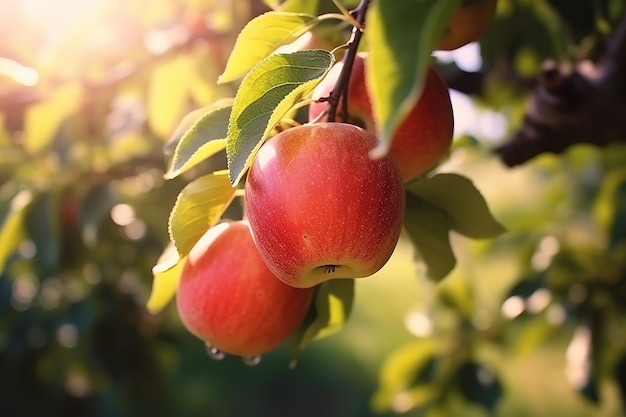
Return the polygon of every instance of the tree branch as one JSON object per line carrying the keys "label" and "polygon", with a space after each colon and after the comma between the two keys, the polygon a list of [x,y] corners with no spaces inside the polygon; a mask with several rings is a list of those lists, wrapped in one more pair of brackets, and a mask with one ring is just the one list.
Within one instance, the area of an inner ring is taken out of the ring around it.
{"label": "tree branch", "polygon": [[505,164],[510,167],[522,164],[540,154],[548,152],[559,153],[577,143],[587,143],[604,146],[610,143],[626,140],[626,16],[618,25],[607,41],[605,50],[595,62],[584,60],[577,63],[573,66],[559,65],[551,60],[545,63],[539,76],[538,83],[529,100],[523,124],[512,140],[494,150]]}

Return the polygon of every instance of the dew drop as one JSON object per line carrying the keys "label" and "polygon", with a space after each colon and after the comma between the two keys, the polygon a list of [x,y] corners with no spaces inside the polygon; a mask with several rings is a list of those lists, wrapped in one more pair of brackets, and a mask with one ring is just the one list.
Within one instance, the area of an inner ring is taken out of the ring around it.
{"label": "dew drop", "polygon": [[243,363],[249,366],[254,366],[258,365],[261,361],[261,356],[259,355],[255,356],[242,357],[242,359]]}
{"label": "dew drop", "polygon": [[213,359],[219,361],[225,358],[225,353],[207,343],[206,346],[206,350],[208,355]]}

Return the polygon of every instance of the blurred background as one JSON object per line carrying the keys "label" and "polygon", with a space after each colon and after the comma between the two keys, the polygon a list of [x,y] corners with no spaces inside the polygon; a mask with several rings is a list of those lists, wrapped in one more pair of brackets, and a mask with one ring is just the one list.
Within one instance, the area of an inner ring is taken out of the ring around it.
{"label": "blurred background", "polygon": [[[559,154],[541,155],[515,168],[507,168],[492,151],[509,140],[522,125],[527,99],[546,58],[571,62],[597,49],[626,9],[623,0],[500,0],[495,20],[481,44],[472,44],[453,52],[436,54],[437,64],[452,88],[456,125],[454,148],[439,172],[457,172],[471,178],[508,232],[487,242],[451,236],[458,263],[452,274],[440,283],[429,282],[411,244],[403,236],[390,262],[375,276],[357,281],[355,306],[343,330],[307,347],[293,369],[287,343],[251,368],[232,356],[218,362],[208,357],[202,343],[182,329],[174,304],[155,315],[144,308],[152,287],[152,267],[167,244],[167,217],[179,191],[192,177],[225,166],[221,155],[180,179],[163,181],[166,159],[162,150],[185,113],[221,98],[234,96],[237,86],[215,84],[239,31],[251,18],[269,9],[262,1],[247,0],[0,0],[0,341],[0,416],[27,416],[327,416],[622,416],[626,383],[626,145],[618,143],[604,147],[581,143]],[[333,43],[346,34],[339,28],[325,28]],[[331,2],[320,1],[318,12],[334,10]]]}

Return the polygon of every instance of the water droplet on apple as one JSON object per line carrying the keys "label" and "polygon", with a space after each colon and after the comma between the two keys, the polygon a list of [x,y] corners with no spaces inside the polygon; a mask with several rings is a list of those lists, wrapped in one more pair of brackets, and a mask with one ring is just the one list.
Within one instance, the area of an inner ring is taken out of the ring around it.
{"label": "water droplet on apple", "polygon": [[209,356],[213,359],[219,361],[225,358],[226,354],[215,347],[212,346],[208,343],[206,343],[206,351]]}
{"label": "water droplet on apple", "polygon": [[243,363],[249,366],[254,366],[258,365],[261,361],[261,356],[259,355],[255,356],[242,357],[242,359]]}

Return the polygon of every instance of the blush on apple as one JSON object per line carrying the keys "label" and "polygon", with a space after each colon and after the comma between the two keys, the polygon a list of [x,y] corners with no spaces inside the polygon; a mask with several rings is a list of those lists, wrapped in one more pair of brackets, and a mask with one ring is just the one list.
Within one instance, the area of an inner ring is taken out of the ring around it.
{"label": "blush on apple", "polygon": [[[436,165],[448,151],[452,141],[454,126],[454,120],[448,87],[433,67],[429,67],[421,97],[401,124],[393,137],[389,152],[398,164],[403,181],[411,181]],[[371,102],[366,83],[365,75],[368,54],[362,52],[356,55],[350,78],[348,89],[348,104],[349,122],[362,125],[371,132],[376,132],[376,127]],[[338,62],[314,91],[313,98],[317,99],[329,96],[333,90],[343,67],[343,62]],[[328,103],[318,102],[309,106],[309,121],[314,120],[327,109]]]}
{"label": "blush on apple", "polygon": [[248,223],[243,221],[218,224],[205,233],[189,253],[183,269],[177,294],[177,308],[184,326],[193,334],[221,352],[248,357],[261,355],[275,348],[297,328],[304,318],[313,296],[313,290],[293,288],[280,281],[267,267],[261,258],[251,236]]}
{"label": "blush on apple", "polygon": [[245,188],[245,209],[256,245],[269,268],[284,282],[295,287],[310,287],[330,279],[367,277],[377,271],[387,262],[397,243],[402,226],[405,202],[403,184],[395,161],[389,156],[372,161],[367,154],[377,143],[374,135],[359,127],[345,123],[317,123],[304,125],[285,130],[262,145],[249,171]]}

